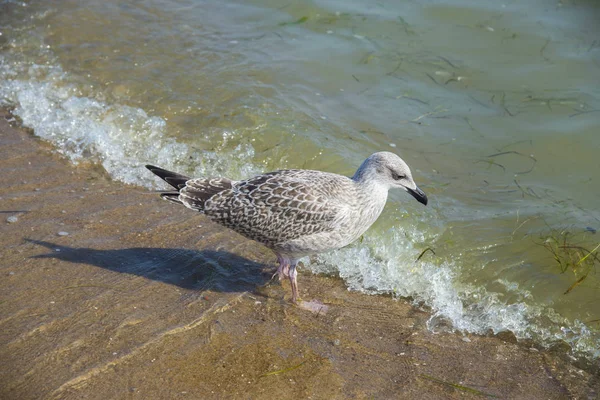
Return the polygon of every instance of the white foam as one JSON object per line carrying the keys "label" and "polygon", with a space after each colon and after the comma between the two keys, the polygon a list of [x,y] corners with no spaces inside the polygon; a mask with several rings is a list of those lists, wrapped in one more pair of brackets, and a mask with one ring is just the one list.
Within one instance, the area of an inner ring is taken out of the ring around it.
{"label": "white foam", "polygon": [[[363,241],[346,248],[320,255],[315,263],[307,265],[313,273],[339,273],[350,289],[373,294],[392,294],[396,296],[412,298],[416,305],[425,305],[431,309],[432,315],[428,322],[428,328],[435,332],[450,325],[453,330],[482,334],[510,331],[519,339],[532,339],[543,345],[550,345],[558,340],[564,341],[570,345],[575,353],[593,358],[600,357],[600,340],[581,322],[568,320],[557,313],[550,307],[533,304],[532,296],[528,291],[519,289],[516,283],[505,281],[500,282],[510,291],[517,293],[517,301],[508,303],[503,300],[502,294],[490,292],[483,288],[461,282],[457,272],[460,268],[452,262],[435,263],[424,261],[414,262],[419,253],[414,246],[420,242],[414,229],[393,227],[383,235],[370,235]],[[425,243],[432,243],[428,237]]]}
{"label": "white foam", "polygon": [[[192,173],[198,176],[225,173],[233,177],[258,171],[251,161],[255,152],[250,144],[241,144],[231,151],[214,152],[197,150],[193,147],[169,137],[165,120],[155,116],[148,116],[144,110],[119,104],[111,105],[91,98],[79,96],[77,88],[68,82],[68,77],[57,67],[31,66],[28,71],[29,79],[9,79],[17,73],[4,64],[0,73],[0,99],[6,104],[17,105],[13,113],[22,119],[24,125],[34,130],[36,135],[53,143],[59,152],[76,164],[84,159],[90,159],[98,161],[114,179],[127,183],[153,187],[157,182],[142,165],[149,163]],[[226,132],[222,135],[230,136],[232,132]]]}

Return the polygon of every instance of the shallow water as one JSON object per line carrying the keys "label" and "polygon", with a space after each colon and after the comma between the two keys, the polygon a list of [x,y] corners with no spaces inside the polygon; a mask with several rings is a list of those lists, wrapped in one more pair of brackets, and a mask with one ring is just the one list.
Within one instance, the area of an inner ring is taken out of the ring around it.
{"label": "shallow water", "polygon": [[431,200],[426,208],[401,193],[392,193],[383,216],[358,244],[317,258],[307,267],[314,271],[339,273],[352,289],[410,297],[432,308],[431,330],[444,329],[449,323],[457,329],[480,333],[508,330],[548,345],[557,339],[567,341],[576,352],[593,359],[600,356],[600,281],[594,252],[581,262],[587,251],[578,252],[564,274],[547,246],[556,250],[560,259],[577,245],[591,251],[600,243],[599,180],[600,116],[600,8],[595,2],[511,2],[482,4],[474,1],[382,2],[368,6],[359,2],[318,1],[310,3],[191,1],[162,0],[129,3],[87,0],[56,3],[0,1],[0,102],[16,107],[15,113],[41,137],[50,141],[76,163],[87,158],[99,163],[117,180],[152,187],[157,184],[141,165],[150,162],[194,175],[223,174],[239,179],[260,171],[297,167],[351,174],[365,157],[378,150],[396,151],[411,165],[415,179]]}

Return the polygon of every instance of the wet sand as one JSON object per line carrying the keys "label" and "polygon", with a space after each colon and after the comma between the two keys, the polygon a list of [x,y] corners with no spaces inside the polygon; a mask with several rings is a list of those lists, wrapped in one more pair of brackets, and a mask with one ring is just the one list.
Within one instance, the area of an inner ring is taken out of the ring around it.
{"label": "wet sand", "polygon": [[10,113],[0,111],[0,233],[3,243],[0,264],[0,399],[170,399],[375,398],[422,399],[494,397],[512,399],[597,399],[600,395],[600,379],[595,367],[571,360],[562,348],[543,350],[531,343],[517,342],[510,335],[484,336],[429,332],[425,326],[430,314],[411,305],[408,301],[347,291],[340,279],[299,272],[300,295],[306,300],[318,299],[330,307],[327,313],[312,313],[289,303],[289,285],[267,284],[276,267],[272,252],[187,210],[167,203],[145,189],[113,182],[93,164],[74,167],[28,131],[9,126]]}

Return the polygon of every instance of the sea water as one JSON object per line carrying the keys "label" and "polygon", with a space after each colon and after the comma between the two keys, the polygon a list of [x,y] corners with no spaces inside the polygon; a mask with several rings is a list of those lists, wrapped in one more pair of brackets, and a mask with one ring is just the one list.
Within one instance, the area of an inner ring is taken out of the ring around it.
{"label": "sea water", "polygon": [[600,260],[598,253],[600,221],[600,23],[600,5],[591,1],[532,0],[527,2],[433,1],[316,1],[312,2],[155,0],[140,2],[86,0],[82,1],[0,1],[0,104],[12,107],[19,118],[75,164],[85,160],[100,164],[115,180],[154,188],[157,182],[142,166],[148,162],[195,176],[223,175],[237,179],[284,167],[318,169],[350,175],[369,154],[383,150],[397,152],[411,166],[415,180],[431,199],[426,208],[404,193],[392,192],[381,219],[355,244],[304,262],[309,270],[340,275],[351,290],[409,298],[432,311],[429,329],[483,333],[508,331],[546,346],[562,341],[570,344],[573,354],[596,361],[600,355]]}

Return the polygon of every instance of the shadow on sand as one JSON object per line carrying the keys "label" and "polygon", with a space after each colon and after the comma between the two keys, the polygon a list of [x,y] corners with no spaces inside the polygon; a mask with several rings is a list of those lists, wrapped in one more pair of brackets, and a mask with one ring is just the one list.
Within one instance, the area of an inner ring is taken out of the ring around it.
{"label": "shadow on sand", "polygon": [[132,248],[113,250],[99,250],[88,248],[69,247],[43,241],[28,239],[24,241],[50,249],[52,253],[37,255],[32,258],[52,258],[74,263],[79,263],[92,265],[116,272],[135,275],[193,290],[212,290],[226,292],[255,291],[256,287],[268,283],[274,271],[272,267],[258,263],[228,252],[208,250],[198,251],[186,249],[152,248]]}

